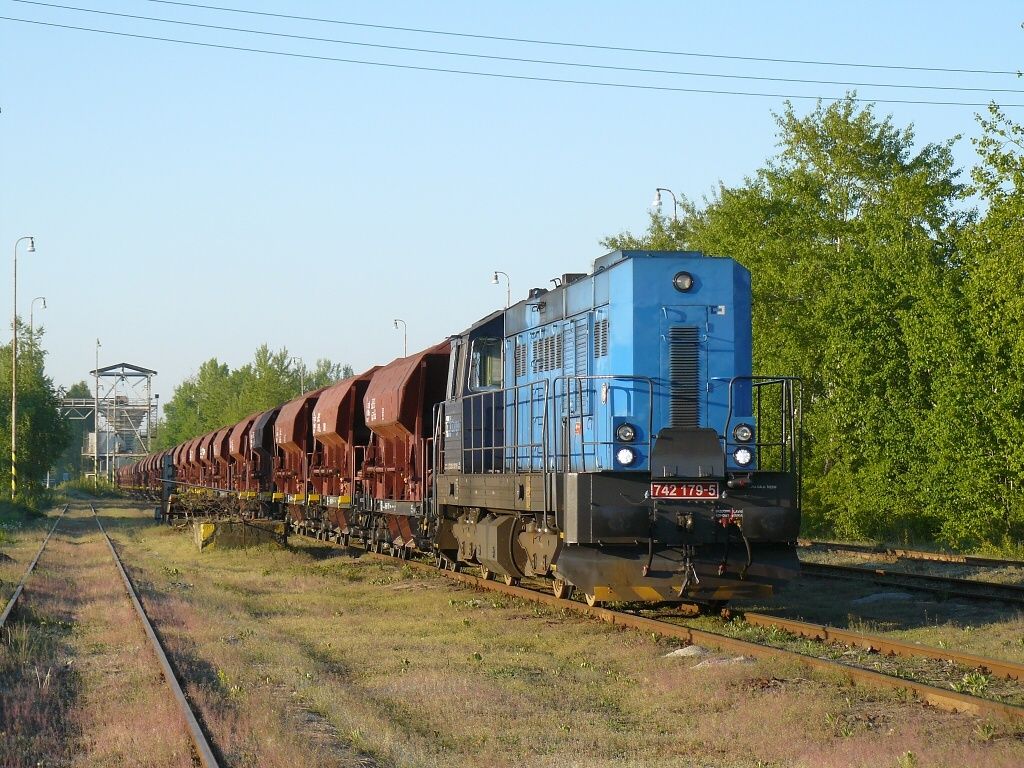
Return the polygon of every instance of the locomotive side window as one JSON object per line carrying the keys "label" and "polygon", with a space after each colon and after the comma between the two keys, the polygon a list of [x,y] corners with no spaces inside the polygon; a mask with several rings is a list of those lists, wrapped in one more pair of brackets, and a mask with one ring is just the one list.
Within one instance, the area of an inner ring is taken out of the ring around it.
{"label": "locomotive side window", "polygon": [[472,345],[469,385],[472,391],[476,392],[500,389],[502,381],[501,339],[489,337],[481,337],[473,340]]}

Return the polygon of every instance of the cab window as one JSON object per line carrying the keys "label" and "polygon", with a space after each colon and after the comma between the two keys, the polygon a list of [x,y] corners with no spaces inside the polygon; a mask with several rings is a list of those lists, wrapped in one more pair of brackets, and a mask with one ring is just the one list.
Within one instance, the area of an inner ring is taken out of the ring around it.
{"label": "cab window", "polygon": [[476,392],[500,389],[502,382],[501,339],[489,337],[481,337],[473,340],[472,345],[469,386],[472,391]]}

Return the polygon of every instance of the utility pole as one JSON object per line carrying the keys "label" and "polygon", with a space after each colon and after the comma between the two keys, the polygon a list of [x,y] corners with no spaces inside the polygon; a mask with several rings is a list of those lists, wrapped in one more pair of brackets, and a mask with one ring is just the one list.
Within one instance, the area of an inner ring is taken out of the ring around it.
{"label": "utility pole", "polygon": [[95,354],[96,363],[94,372],[95,378],[94,420],[94,490],[98,485],[98,468],[99,446],[99,367],[98,363],[99,359],[99,350],[101,346],[100,340],[97,337],[96,342]]}

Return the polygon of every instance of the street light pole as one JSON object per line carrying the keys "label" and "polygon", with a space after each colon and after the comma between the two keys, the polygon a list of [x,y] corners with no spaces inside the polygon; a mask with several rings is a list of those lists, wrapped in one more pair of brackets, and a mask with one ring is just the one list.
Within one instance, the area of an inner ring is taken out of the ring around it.
{"label": "street light pole", "polygon": [[505,277],[507,289],[507,294],[506,309],[511,306],[511,300],[510,277],[506,272],[500,271],[494,271],[493,277],[491,282],[496,285],[500,284],[498,276],[502,275]]}
{"label": "street light pole", "polygon": [[672,197],[673,203],[673,220],[677,222],[678,220],[678,202],[676,196],[670,189],[664,188],[656,188],[656,194],[652,206],[660,216],[662,203],[661,196],[661,192],[667,192]]}
{"label": "street light pole", "polygon": [[100,340],[96,338],[95,359],[96,363],[94,372],[95,378],[94,420],[94,490],[98,485],[98,468],[99,446],[99,352],[101,345]]}
{"label": "street light pole", "polygon": [[41,299],[42,303],[42,309],[47,309],[46,298],[40,295],[39,297],[35,297],[30,305],[30,338],[34,339],[34,304]]}
{"label": "street light pole", "polygon": [[16,380],[18,335],[17,300],[17,255],[18,245],[23,241],[27,240],[29,244],[26,252],[35,253],[34,236],[24,236],[15,241],[13,256],[13,288],[12,325],[13,331],[11,384],[12,388],[11,403],[11,502],[15,501],[17,490],[17,385]]}
{"label": "street light pole", "polygon": [[403,330],[403,357],[408,357],[407,344],[407,325],[405,320],[399,319],[393,319],[394,329],[398,329],[398,324],[402,322]]}

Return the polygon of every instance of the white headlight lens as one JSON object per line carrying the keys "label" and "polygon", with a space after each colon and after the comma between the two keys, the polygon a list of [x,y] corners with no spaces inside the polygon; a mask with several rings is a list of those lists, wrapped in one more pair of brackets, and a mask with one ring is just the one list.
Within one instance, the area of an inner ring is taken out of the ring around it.
{"label": "white headlight lens", "polygon": [[736,425],[733,431],[733,437],[738,442],[749,442],[753,436],[753,429],[750,425],[743,423]]}
{"label": "white headlight lens", "polygon": [[693,278],[691,274],[684,271],[676,274],[673,279],[673,284],[676,289],[681,292],[687,292],[693,287]]}
{"label": "white headlight lens", "polygon": [[635,461],[636,455],[632,449],[624,447],[618,450],[616,456],[618,462],[623,465],[629,466]]}
{"label": "white headlight lens", "polygon": [[741,466],[747,466],[752,462],[753,456],[752,452],[749,448],[741,447],[736,450],[733,454],[733,457],[736,463]]}
{"label": "white headlight lens", "polygon": [[636,437],[636,430],[634,426],[628,423],[624,423],[619,425],[616,431],[616,436],[619,441],[624,442],[632,442]]}

